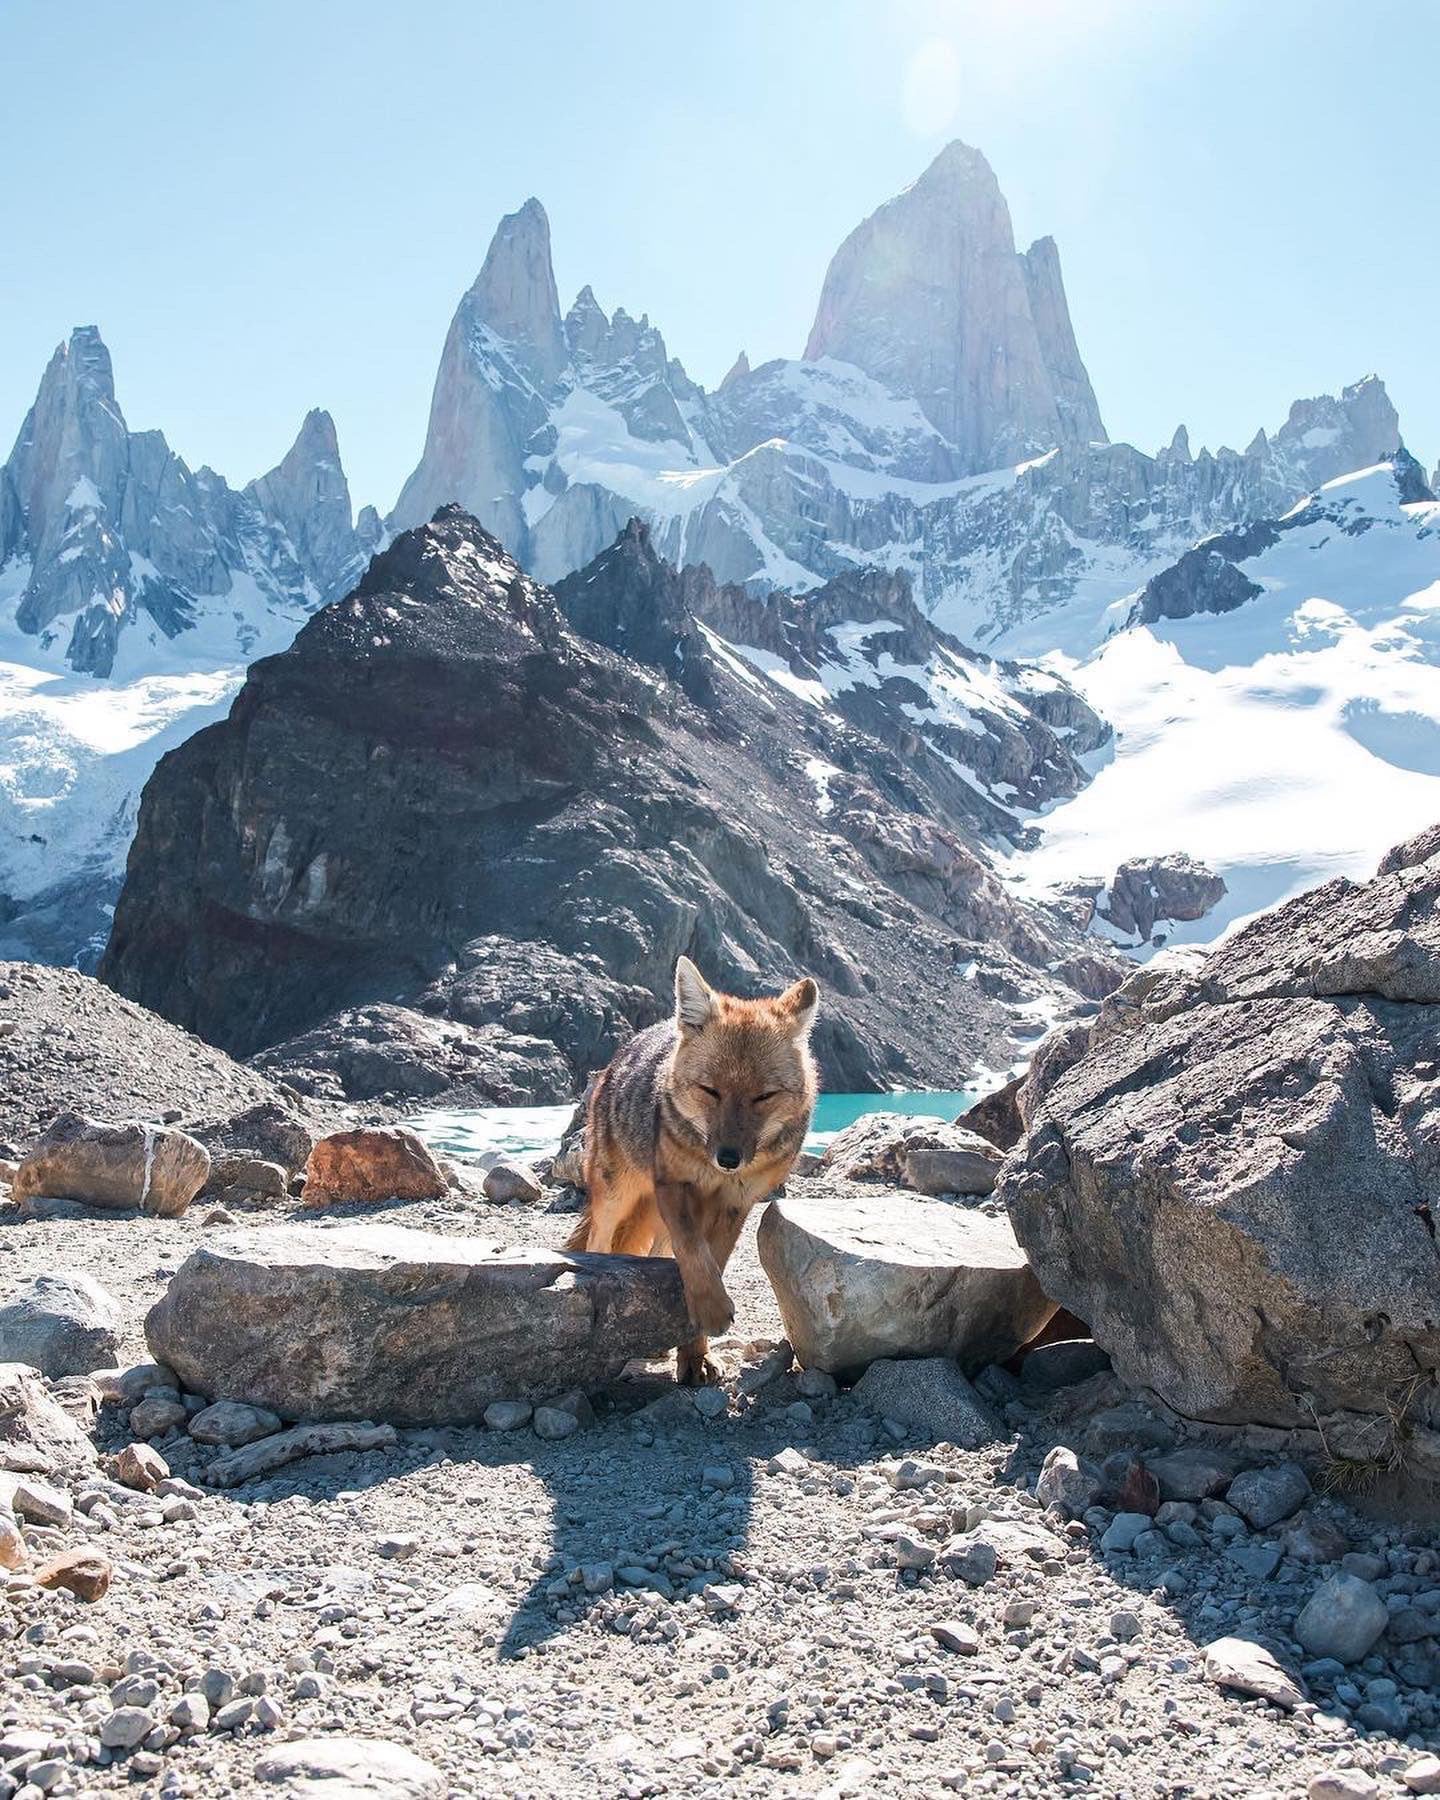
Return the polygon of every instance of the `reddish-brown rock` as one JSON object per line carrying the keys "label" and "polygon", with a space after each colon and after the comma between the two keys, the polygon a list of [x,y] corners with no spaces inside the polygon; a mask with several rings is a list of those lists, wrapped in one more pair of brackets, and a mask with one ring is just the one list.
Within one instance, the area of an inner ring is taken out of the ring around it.
{"label": "reddish-brown rock", "polygon": [[108,1560],[90,1548],[78,1547],[61,1551],[40,1564],[35,1571],[35,1580],[42,1587],[67,1589],[86,1602],[93,1603],[102,1599],[110,1586],[112,1570]]}
{"label": "reddish-brown rock", "polygon": [[334,1133],[316,1142],[305,1168],[304,1200],[308,1206],[324,1206],[344,1201],[421,1200],[441,1198],[447,1191],[446,1179],[426,1146],[414,1133],[399,1127],[369,1127]]}

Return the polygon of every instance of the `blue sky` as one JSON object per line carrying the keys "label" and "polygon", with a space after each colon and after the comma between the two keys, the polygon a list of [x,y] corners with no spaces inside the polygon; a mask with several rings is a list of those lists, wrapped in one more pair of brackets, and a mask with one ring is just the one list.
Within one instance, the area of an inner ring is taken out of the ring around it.
{"label": "blue sky", "polygon": [[1440,9],[1424,0],[1204,0],[736,0],[706,9],[628,0],[468,5],[455,0],[238,0],[224,6],[152,0],[0,0],[0,456],[8,449],[52,347],[74,323],[98,322],[114,354],[120,401],[133,428],[160,426],[180,453],[241,482],[278,460],[311,404],[333,411],[356,499],[389,506],[418,454],[443,332],[500,215],[534,192],[550,214],[562,305],[588,280],[604,306],[648,311],[695,378],[713,384],[743,344],[753,360],[801,351],[829,255],[859,218],[912,179],[952,135],[980,146],[996,168],[1022,245],[1049,231],[1059,242],[1077,333],[1111,433],[1152,448],[1184,420],[1194,442],[1242,444],[1299,395],[1331,390],[1373,368],[1385,376],[1412,447],[1432,466],[1440,453],[1440,366],[1434,326],[1440,271],[1434,102]]}

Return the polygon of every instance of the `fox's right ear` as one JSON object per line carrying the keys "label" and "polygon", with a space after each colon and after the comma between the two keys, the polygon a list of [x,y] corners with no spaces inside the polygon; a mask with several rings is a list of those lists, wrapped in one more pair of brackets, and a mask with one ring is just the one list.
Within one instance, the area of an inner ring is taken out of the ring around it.
{"label": "fox's right ear", "polygon": [[679,1026],[695,1029],[703,1027],[710,1018],[713,1001],[712,991],[691,960],[683,955],[676,962],[675,976],[676,1019]]}

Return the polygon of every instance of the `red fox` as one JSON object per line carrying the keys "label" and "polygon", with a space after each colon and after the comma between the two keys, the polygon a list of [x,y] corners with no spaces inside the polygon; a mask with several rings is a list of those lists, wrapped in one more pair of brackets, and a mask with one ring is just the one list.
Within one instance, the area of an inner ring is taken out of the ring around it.
{"label": "red fox", "polygon": [[804,978],[777,997],[748,1000],[713,991],[688,957],[678,959],[674,1017],[640,1032],[623,1047],[597,1080],[588,1105],[585,1158],[586,1208],[566,1248],[628,1254],[670,1254],[677,1261],[695,1337],[677,1351],[677,1379],[691,1385],[714,1381],[718,1372],[708,1356],[708,1335],[727,1329],[735,1312],[721,1276],[750,1210],[783,1183],[804,1141],[816,1098],[817,1076],[807,1042],[819,1003],[816,982]]}

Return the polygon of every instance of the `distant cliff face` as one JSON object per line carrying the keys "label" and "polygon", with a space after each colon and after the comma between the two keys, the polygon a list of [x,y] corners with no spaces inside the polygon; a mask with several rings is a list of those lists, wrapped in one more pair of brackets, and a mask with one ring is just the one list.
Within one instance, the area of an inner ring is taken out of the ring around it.
{"label": "distant cliff face", "polygon": [[[884,741],[926,697],[924,682],[964,679],[929,638],[900,591],[882,634],[916,663],[891,676],[894,655],[840,662],[863,619],[837,621],[827,646],[736,647],[689,610],[696,580],[663,567],[639,527],[555,596],[532,581],[474,521],[454,509],[393,543],[352,596],[315,616],[287,652],[257,664],[230,715],[165,758],[149,785],[102,975],[121,991],[240,1054],[295,1036],[347,1006],[390,1006],[365,1029],[412,1029],[416,1017],[548,1034],[575,1083],[615,1034],[596,1020],[640,1023],[663,1007],[675,956],[691,953],[716,982],[748,992],[812,972],[827,994],[817,1046],[833,1086],[945,1082],[980,1057],[1008,1057],[1005,997],[1068,996],[1046,966],[1080,945],[1063,918],[1011,899],[971,844],[1005,818],[1003,795],[981,796],[947,761],[963,729],[985,736],[980,719]],[[1009,754],[1035,784],[1082,780],[1042,697],[1033,711],[977,658],[975,703],[992,677],[996,705],[1023,719]],[[873,681],[874,731],[861,730],[830,696]],[[1104,730],[1073,695],[1071,725]],[[584,998],[562,1018],[557,993]],[[499,969],[505,1010],[490,1006]]]}
{"label": "distant cliff face", "polygon": [[832,259],[805,354],[810,359],[829,357],[855,365],[892,391],[913,396],[924,415],[956,450],[960,475],[1001,467],[1069,441],[1104,440],[1105,433],[1071,329],[1055,245],[1047,239],[1023,259],[1016,254],[1008,207],[982,153],[956,141],[945,149],[918,181],[859,225]]}

